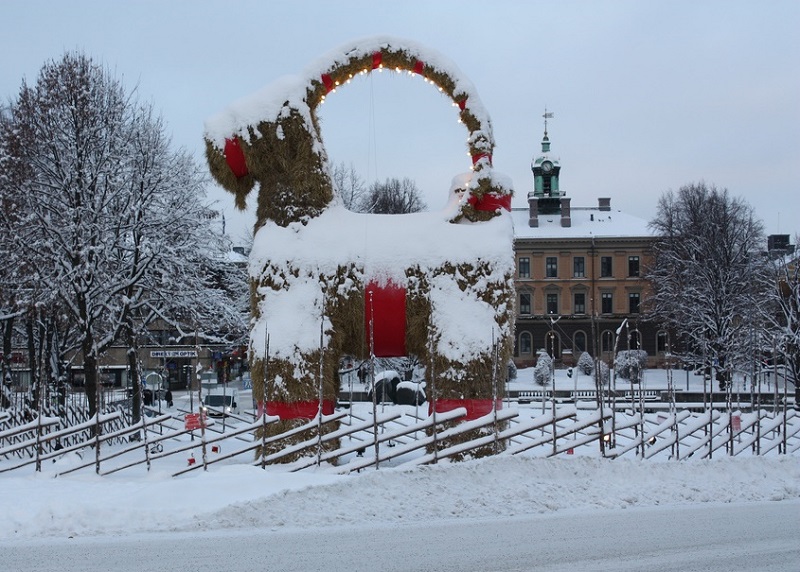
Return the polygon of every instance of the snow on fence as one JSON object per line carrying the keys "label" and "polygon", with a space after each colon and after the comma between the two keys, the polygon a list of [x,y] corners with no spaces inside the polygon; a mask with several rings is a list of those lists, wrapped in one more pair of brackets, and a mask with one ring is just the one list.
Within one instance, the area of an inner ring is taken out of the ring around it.
{"label": "snow on fence", "polygon": [[[794,409],[748,412],[711,409],[698,414],[685,409],[672,413],[616,410],[582,410],[574,404],[556,404],[551,411],[539,413],[538,406],[511,406],[470,421],[459,421],[465,414],[464,408],[419,418],[412,407],[395,406],[376,414],[340,410],[275,436],[256,432],[277,419],[263,416],[251,421],[235,417],[222,424],[203,423],[190,427],[182,415],[143,416],[136,424],[128,424],[126,415],[119,409],[66,427],[62,417],[43,416],[29,419],[5,410],[0,418],[0,473],[35,465],[38,471],[45,460],[59,460],[74,452],[82,455],[56,470],[57,476],[94,467],[97,474],[106,475],[134,467],[156,463],[183,453],[188,456],[188,466],[172,474],[176,476],[244,456],[243,462],[264,466],[280,462],[286,457],[300,453],[300,459],[286,465],[287,470],[298,471],[323,465],[338,473],[348,473],[370,467],[430,464],[444,459],[469,457],[478,451],[493,454],[547,456],[567,454],[602,455],[611,459],[633,454],[642,459],[667,459],[710,458],[714,455],[738,455],[797,454],[800,449],[800,417]],[[454,445],[452,438],[469,432],[477,437]],[[340,422],[339,429],[326,434],[324,427],[332,421]],[[325,450],[324,444],[339,442],[337,450]],[[94,458],[84,458],[86,453],[94,451]],[[299,443],[292,437],[305,436]]]}

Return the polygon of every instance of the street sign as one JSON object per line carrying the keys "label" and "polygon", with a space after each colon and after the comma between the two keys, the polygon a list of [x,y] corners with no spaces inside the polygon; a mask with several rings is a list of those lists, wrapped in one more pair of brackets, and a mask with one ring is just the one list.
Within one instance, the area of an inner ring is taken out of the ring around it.
{"label": "street sign", "polygon": [[150,357],[155,358],[197,358],[198,356],[197,350],[151,350]]}
{"label": "street sign", "polygon": [[204,421],[199,413],[189,413],[185,415],[185,430],[193,430],[200,429],[203,425],[203,421]]}

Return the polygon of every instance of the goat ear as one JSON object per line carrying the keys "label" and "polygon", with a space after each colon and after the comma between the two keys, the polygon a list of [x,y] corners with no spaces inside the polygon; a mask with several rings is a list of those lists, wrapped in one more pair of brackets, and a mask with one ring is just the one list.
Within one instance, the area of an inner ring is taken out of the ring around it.
{"label": "goat ear", "polygon": [[[225,150],[216,146],[206,138],[206,157],[210,172],[217,183],[229,192],[235,195],[235,201],[236,207],[240,210],[246,210],[246,196],[252,189],[256,181],[251,174],[247,172],[238,177],[234,172],[225,153]],[[238,149],[241,154],[240,160],[246,170],[246,164],[244,161],[244,155],[239,144]]]}

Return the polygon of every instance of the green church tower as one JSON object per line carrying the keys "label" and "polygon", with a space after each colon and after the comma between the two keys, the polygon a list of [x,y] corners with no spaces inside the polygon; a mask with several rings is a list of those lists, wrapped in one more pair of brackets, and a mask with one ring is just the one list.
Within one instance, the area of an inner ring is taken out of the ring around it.
{"label": "green church tower", "polygon": [[534,178],[534,189],[529,198],[536,198],[538,205],[538,213],[543,215],[560,213],[561,208],[561,199],[566,194],[559,189],[560,161],[551,155],[550,148],[550,142],[547,130],[547,119],[552,118],[554,114],[545,110],[544,116],[544,132],[541,153],[533,158],[531,166]]}

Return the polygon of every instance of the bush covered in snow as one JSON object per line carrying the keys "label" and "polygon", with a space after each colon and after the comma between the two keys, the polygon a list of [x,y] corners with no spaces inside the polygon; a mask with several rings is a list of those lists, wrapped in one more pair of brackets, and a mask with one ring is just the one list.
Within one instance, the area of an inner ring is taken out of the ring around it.
{"label": "bush covered in snow", "polygon": [[647,353],[643,350],[625,350],[618,352],[615,361],[615,370],[618,377],[636,382],[640,381],[640,374],[645,369],[647,360]]}
{"label": "bush covered in snow", "polygon": [[576,366],[579,371],[585,375],[591,375],[594,369],[594,360],[589,353],[584,351],[579,358]]}
{"label": "bush covered in snow", "polygon": [[539,350],[537,357],[537,361],[534,370],[534,380],[536,384],[544,386],[551,380],[552,360],[550,356],[543,350]]}
{"label": "bush covered in snow", "polygon": [[507,367],[507,380],[510,381],[517,379],[518,371],[516,365],[513,360],[509,360]]}

